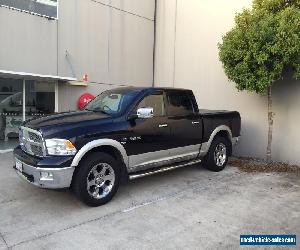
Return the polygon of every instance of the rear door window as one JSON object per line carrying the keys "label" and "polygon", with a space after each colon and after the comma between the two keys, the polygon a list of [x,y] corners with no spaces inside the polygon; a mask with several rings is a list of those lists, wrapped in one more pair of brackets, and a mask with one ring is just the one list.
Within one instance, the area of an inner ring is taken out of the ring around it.
{"label": "rear door window", "polygon": [[186,116],[194,113],[194,111],[192,101],[188,91],[183,91],[169,90],[171,91],[167,91],[166,96],[167,94],[168,108],[168,115],[171,116]]}

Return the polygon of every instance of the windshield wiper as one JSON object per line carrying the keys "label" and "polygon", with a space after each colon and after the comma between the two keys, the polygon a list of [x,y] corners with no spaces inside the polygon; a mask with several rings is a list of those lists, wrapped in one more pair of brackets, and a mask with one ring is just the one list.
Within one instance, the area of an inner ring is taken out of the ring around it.
{"label": "windshield wiper", "polygon": [[84,110],[95,112],[100,112],[104,114],[111,115],[111,114],[101,109],[86,109]]}
{"label": "windshield wiper", "polygon": [[111,114],[103,110],[99,110],[99,112],[102,112],[104,114],[111,115]]}
{"label": "windshield wiper", "polygon": [[94,112],[96,110],[85,108],[84,111],[89,111]]}

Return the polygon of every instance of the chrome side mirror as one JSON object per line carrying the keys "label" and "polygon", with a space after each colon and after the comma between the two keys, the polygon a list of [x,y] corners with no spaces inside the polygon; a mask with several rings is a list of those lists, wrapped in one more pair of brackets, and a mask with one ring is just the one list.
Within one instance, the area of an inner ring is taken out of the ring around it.
{"label": "chrome side mirror", "polygon": [[153,108],[151,107],[142,107],[144,108],[139,108],[137,111],[137,117],[140,118],[146,119],[148,118],[152,118],[153,116]]}

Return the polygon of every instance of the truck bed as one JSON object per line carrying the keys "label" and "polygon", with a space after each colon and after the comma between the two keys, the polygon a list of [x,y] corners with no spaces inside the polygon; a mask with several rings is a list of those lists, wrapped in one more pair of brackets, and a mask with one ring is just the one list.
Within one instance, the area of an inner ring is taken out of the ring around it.
{"label": "truck bed", "polygon": [[232,137],[236,137],[240,136],[241,122],[241,118],[239,112],[233,111],[219,110],[215,110],[201,109],[200,108],[199,113],[203,120],[203,126],[204,130],[203,137],[203,142],[207,142],[214,129],[219,126],[224,125],[231,129],[232,135]]}

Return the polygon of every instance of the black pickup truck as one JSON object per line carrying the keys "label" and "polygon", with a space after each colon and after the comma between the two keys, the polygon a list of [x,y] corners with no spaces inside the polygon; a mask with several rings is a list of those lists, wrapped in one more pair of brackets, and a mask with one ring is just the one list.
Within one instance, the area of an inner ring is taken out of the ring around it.
{"label": "black pickup truck", "polygon": [[121,182],[165,171],[198,163],[213,171],[219,171],[223,170],[232,151],[232,146],[238,142],[240,135],[241,121],[239,112],[199,110],[196,100],[191,90],[166,88],[139,88],[129,87],[109,90],[102,93],[87,105],[83,111],[61,113],[28,121],[20,127],[20,145],[14,149],[15,169],[19,176],[34,185],[39,187],[52,189],[71,188],[77,197],[90,206],[98,206],[106,203],[114,196]]}

